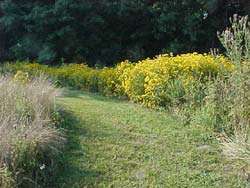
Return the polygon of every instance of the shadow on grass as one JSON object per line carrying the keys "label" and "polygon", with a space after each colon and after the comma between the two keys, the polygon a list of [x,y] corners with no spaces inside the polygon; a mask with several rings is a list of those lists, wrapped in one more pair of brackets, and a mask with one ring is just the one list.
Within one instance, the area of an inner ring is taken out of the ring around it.
{"label": "shadow on grass", "polygon": [[[63,152],[59,160],[58,170],[58,174],[55,179],[53,187],[64,188],[85,186],[83,185],[94,186],[96,180],[100,180],[102,176],[102,172],[98,171],[94,171],[88,168],[84,163],[88,161],[87,148],[85,148],[83,143],[81,143],[81,138],[87,137],[88,130],[84,129],[85,128],[81,125],[85,123],[76,117],[75,117],[73,113],[66,111],[61,111],[60,114],[63,120],[61,124],[66,136],[67,142]],[[81,182],[81,185],[78,185],[78,182]]]}
{"label": "shadow on grass", "polygon": [[94,100],[105,102],[123,103],[126,102],[127,104],[128,100],[126,97],[105,96],[104,96],[99,93],[93,93],[86,91],[75,90],[71,90],[66,88],[66,89],[63,90],[63,96],[71,98],[78,98],[80,99],[84,96]]}

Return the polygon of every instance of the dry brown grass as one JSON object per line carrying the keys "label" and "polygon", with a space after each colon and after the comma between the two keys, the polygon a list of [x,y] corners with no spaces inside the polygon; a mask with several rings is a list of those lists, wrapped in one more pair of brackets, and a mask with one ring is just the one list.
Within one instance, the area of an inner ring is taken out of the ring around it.
{"label": "dry brown grass", "polygon": [[[26,156],[33,156],[33,152],[57,152],[58,147],[60,147],[63,140],[63,138],[59,131],[53,126],[53,122],[51,120],[51,115],[55,109],[55,99],[61,92],[53,86],[45,77],[41,76],[26,82],[18,81],[18,79],[13,79],[9,77],[0,77],[0,169],[5,169],[5,170],[0,170],[0,185],[6,183],[6,177],[6,169],[11,171],[13,179],[17,178],[19,172],[23,171],[21,163],[22,164],[29,161],[22,161],[30,159]],[[22,159],[25,155],[26,159]],[[31,152],[29,154],[22,154]]]}

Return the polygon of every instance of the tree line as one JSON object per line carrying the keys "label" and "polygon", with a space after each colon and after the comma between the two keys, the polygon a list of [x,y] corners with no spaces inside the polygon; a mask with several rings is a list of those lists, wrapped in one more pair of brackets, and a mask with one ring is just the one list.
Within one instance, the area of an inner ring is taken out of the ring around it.
{"label": "tree line", "polygon": [[249,3],[247,0],[235,1],[209,0],[128,0],[23,0],[0,0],[0,60],[3,61],[16,59],[23,60],[27,59],[31,60],[35,59],[42,63],[54,64],[60,62],[86,62],[92,66],[97,65],[108,66],[125,59],[134,61],[147,57],[151,57],[161,53],[180,53],[192,51],[207,52],[212,47],[220,47],[216,35],[216,31],[222,29],[227,25],[227,18],[234,13],[248,14]]}

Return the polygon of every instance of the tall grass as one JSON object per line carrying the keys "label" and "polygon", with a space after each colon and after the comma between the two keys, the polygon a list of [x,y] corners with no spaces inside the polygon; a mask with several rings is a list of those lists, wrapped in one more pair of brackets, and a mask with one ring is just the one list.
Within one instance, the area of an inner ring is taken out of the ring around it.
{"label": "tall grass", "polygon": [[[223,142],[223,151],[226,156],[230,158],[239,160],[248,166],[248,170],[250,166],[250,22],[248,21],[248,17],[238,17],[236,14],[231,21],[232,23],[232,27],[221,34],[220,37],[222,43],[226,49],[228,53],[228,57],[234,62],[236,69],[230,76],[227,82],[223,82],[223,87],[218,89],[223,89],[221,93],[225,96],[222,99],[223,102],[227,100],[227,106],[225,107],[228,112],[228,117],[229,121],[227,122],[232,129],[233,134],[227,134],[226,138]],[[250,174],[250,170],[248,173]]]}
{"label": "tall grass", "polygon": [[29,80],[28,77],[25,81],[23,74],[19,74],[13,79],[9,77],[0,77],[0,158],[0,187],[16,186],[21,187],[35,187],[45,171],[44,168],[49,167],[51,162],[52,157],[58,150],[63,140],[63,138],[59,131],[55,128],[51,119],[54,108],[55,97],[60,94],[59,90],[54,87],[47,79],[42,76]]}
{"label": "tall grass", "polygon": [[[245,169],[246,174],[250,179],[250,27],[248,17],[240,17],[236,15],[231,20],[232,27],[225,30],[223,33],[219,34],[219,37],[227,52],[227,54],[234,66],[234,70],[225,74],[220,74],[209,82],[204,89],[206,94],[198,109],[194,112],[190,112],[191,119],[191,123],[199,124],[212,127],[221,133],[220,140],[224,156],[236,162],[240,167]],[[193,92],[197,93],[198,91]]]}

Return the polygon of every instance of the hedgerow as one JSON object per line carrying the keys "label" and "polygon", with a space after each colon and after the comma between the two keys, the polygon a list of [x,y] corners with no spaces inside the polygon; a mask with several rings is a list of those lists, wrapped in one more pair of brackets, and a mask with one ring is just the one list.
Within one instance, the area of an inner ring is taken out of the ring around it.
{"label": "hedgerow", "polygon": [[86,91],[97,92],[110,96],[126,96],[132,101],[141,103],[148,107],[167,106],[185,101],[183,98],[195,81],[205,82],[217,76],[216,75],[231,71],[234,67],[225,56],[214,56],[207,54],[189,53],[176,56],[169,55],[167,54],[158,56],[153,59],[146,59],[135,64],[128,61],[124,61],[113,68],[94,69],[82,64],[73,64],[56,67],[51,67],[35,63],[31,63],[18,62],[14,64],[9,64],[5,65],[5,69],[9,72],[15,72],[19,69],[32,75],[37,75],[41,73],[46,73],[57,82],[60,86],[69,86],[77,89],[81,89]]}

